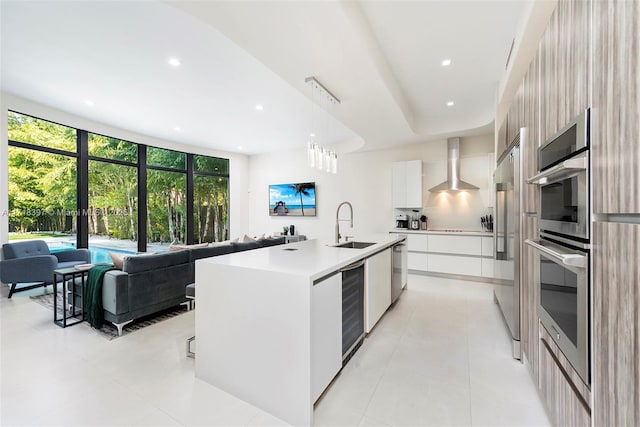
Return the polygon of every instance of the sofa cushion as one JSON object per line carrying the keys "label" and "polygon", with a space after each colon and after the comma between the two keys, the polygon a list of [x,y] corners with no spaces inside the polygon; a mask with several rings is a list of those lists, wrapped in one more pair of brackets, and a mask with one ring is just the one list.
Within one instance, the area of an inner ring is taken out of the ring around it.
{"label": "sofa cushion", "polygon": [[50,255],[50,251],[48,246],[44,240],[30,240],[21,242],[9,243],[2,245],[4,259],[10,259],[21,258],[40,255]]}
{"label": "sofa cushion", "polygon": [[199,248],[193,249],[189,251],[191,254],[191,262],[195,261],[199,259],[205,258],[232,253],[234,250],[232,244],[225,244],[227,245],[213,246],[215,247]]}
{"label": "sofa cushion", "polygon": [[177,251],[187,249],[204,248],[209,246],[209,245],[206,241],[205,243],[188,245],[182,245],[178,244],[172,245],[169,246],[169,251]]}
{"label": "sofa cushion", "polygon": [[169,266],[189,263],[190,259],[189,251],[177,251],[175,252],[167,252],[156,254],[141,256],[131,256],[125,257],[122,271],[130,273],[137,273],[145,271],[161,269]]}
{"label": "sofa cushion", "polygon": [[284,237],[274,237],[272,238],[265,238],[258,240],[258,242],[261,246],[262,247],[266,247],[278,245],[283,244],[285,240]]}
{"label": "sofa cushion", "polygon": [[260,244],[256,241],[251,241],[253,242],[246,242],[232,243],[231,245],[233,248],[233,252],[238,252],[243,251],[260,248]]}

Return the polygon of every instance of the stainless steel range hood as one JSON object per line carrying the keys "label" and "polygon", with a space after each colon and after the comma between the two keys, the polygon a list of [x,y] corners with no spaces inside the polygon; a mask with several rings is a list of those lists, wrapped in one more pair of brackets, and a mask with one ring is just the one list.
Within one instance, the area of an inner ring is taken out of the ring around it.
{"label": "stainless steel range hood", "polygon": [[447,180],[440,184],[428,190],[432,192],[445,191],[476,190],[480,188],[460,179],[460,154],[459,145],[460,137],[448,138],[447,143],[448,150],[447,157]]}

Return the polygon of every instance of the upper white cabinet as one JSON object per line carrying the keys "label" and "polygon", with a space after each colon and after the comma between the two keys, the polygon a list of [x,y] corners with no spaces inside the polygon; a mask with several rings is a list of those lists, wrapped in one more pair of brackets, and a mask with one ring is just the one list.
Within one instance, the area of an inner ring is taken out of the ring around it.
{"label": "upper white cabinet", "polygon": [[396,208],[422,208],[422,160],[413,160],[411,161],[396,162],[392,163],[392,205]]}

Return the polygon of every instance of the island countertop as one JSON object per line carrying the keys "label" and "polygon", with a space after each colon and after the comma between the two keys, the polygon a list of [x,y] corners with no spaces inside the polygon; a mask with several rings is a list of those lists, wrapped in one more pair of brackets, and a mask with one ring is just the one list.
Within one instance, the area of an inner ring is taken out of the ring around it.
{"label": "island countertop", "polygon": [[[342,367],[344,352],[342,347],[343,329],[343,279],[342,268],[365,259],[375,260],[362,266],[365,277],[368,266],[373,269],[385,264],[382,260],[388,256],[388,271],[391,276],[391,247],[407,237],[387,234],[357,236],[353,241],[375,243],[362,249],[332,247],[332,242],[311,240],[257,249],[197,260],[195,271],[197,294],[195,325],[197,340],[196,377],[261,409],[293,425],[313,425],[313,404]],[[380,276],[376,276],[376,287],[369,288],[366,276],[362,288],[363,326],[367,323],[368,303],[383,299]],[[391,292],[391,277],[387,277],[389,303]]]}
{"label": "island countertop", "polygon": [[360,260],[366,258],[403,240],[405,237],[389,234],[377,234],[353,238],[352,241],[376,243],[364,249],[339,248],[333,243],[315,239],[241,252],[234,253],[199,260],[195,263],[222,265],[242,268],[309,277],[312,281]]}

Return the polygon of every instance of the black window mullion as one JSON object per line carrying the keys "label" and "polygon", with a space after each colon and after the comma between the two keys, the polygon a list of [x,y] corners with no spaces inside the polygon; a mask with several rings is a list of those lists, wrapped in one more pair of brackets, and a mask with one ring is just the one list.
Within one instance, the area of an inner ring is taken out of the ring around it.
{"label": "black window mullion", "polygon": [[168,172],[187,173],[185,169],[179,169],[167,167],[157,166],[147,165],[146,168],[150,170],[156,170]]}
{"label": "black window mullion", "polygon": [[[7,145],[15,147],[32,150],[69,157],[79,157],[78,153],[42,146],[11,140],[9,140]],[[77,140],[80,131],[78,131]]]}
{"label": "black window mullion", "polygon": [[187,219],[186,240],[187,244],[194,244],[194,176],[193,169],[194,155],[187,153],[186,159],[187,173],[187,195],[186,193],[187,201],[186,211]]}
{"label": "black window mullion", "polygon": [[78,248],[88,248],[88,188],[89,184],[88,175],[88,132],[83,130],[77,130],[77,154],[78,152],[77,162],[77,240],[76,244]]}
{"label": "black window mullion", "polygon": [[137,167],[137,165],[138,164],[125,161],[118,160],[105,158],[101,157],[92,156],[88,155],[88,160],[114,164],[125,166],[133,167]]}
{"label": "black window mullion", "polygon": [[138,148],[138,163],[137,167],[138,179],[138,252],[146,252],[147,246],[147,211],[148,207],[147,200],[147,168],[146,164],[147,150],[147,146],[139,143]]}

